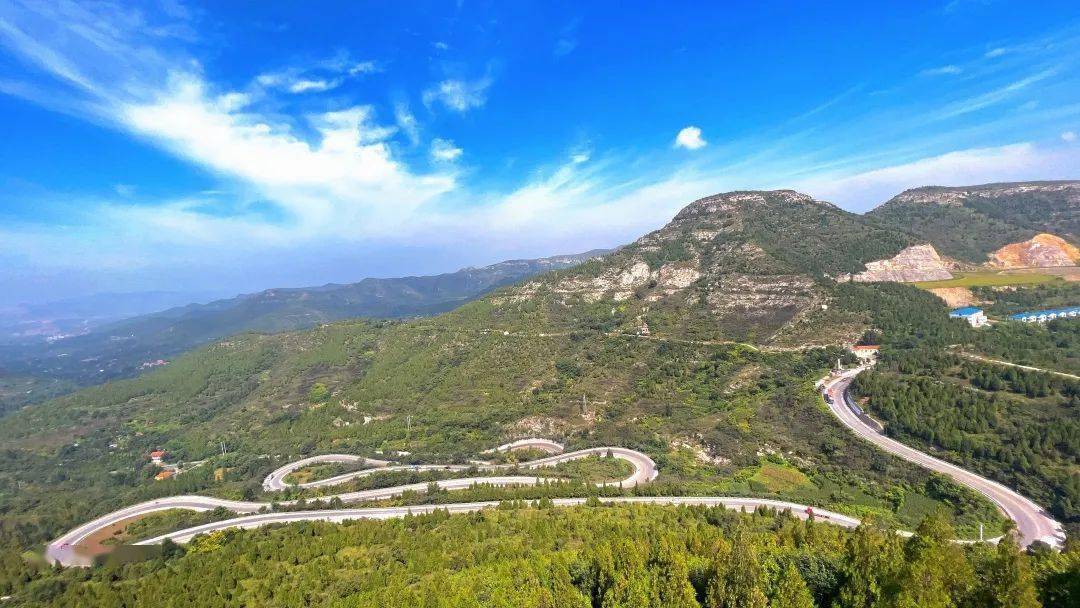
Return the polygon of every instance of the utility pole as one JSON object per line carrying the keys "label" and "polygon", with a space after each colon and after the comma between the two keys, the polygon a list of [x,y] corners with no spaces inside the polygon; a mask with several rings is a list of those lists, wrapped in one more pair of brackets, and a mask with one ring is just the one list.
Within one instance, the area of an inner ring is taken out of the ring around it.
{"label": "utility pole", "polygon": [[979,527],[979,538],[980,542],[984,542],[984,524],[980,522]]}
{"label": "utility pole", "polygon": [[407,415],[407,438],[406,436],[407,441],[409,441],[411,436],[411,415]]}
{"label": "utility pole", "polygon": [[587,401],[587,397],[583,393],[582,400],[582,415],[586,415],[588,411]]}

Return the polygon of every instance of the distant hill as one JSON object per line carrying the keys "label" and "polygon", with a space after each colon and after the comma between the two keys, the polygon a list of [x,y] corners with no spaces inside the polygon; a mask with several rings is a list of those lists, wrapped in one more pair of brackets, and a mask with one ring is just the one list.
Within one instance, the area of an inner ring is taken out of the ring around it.
{"label": "distant hill", "polygon": [[[43,390],[52,378],[85,385],[134,374],[144,366],[227,336],[248,331],[272,333],[307,328],[317,324],[354,317],[399,318],[429,315],[450,310],[491,290],[543,272],[574,266],[606,251],[596,250],[585,253],[524,260],[512,260],[478,268],[468,268],[440,275],[393,278],[369,278],[353,284],[330,284],[319,287],[274,289],[201,304],[193,304],[137,316],[91,329],[82,335],[47,342],[42,339],[28,344],[0,346],[0,377],[36,378]],[[27,401],[25,392],[19,402]]]}
{"label": "distant hill", "polygon": [[1028,240],[1040,233],[1050,233],[1077,245],[1080,233],[1080,181],[1049,181],[987,184],[978,186],[948,187],[929,186],[907,190],[866,214],[869,218],[896,229],[908,232],[934,245],[941,254],[967,262],[982,263],[987,262],[987,255],[1009,244]]}
{"label": "distant hill", "polygon": [[0,344],[23,342],[84,333],[94,328],[126,318],[158,311],[194,302],[205,302],[226,295],[220,292],[193,292],[147,291],[145,292],[101,293],[40,303],[0,306]]}

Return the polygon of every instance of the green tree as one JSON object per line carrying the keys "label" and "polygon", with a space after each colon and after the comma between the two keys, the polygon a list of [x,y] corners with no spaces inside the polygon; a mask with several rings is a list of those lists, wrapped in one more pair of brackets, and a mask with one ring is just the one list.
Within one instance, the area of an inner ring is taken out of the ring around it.
{"label": "green tree", "polygon": [[770,608],[814,608],[813,598],[804,580],[793,563],[789,563],[781,573],[774,592],[769,603]]}
{"label": "green tree", "polygon": [[712,608],[765,608],[767,600],[761,588],[762,572],[753,540],[741,524],[735,531],[729,551],[718,550],[712,566],[712,576],[707,588],[707,607]]}
{"label": "green tree", "polygon": [[953,542],[955,531],[945,516],[940,514],[932,514],[921,522],[914,535],[904,545],[904,564],[896,581],[896,593],[893,604],[897,608],[951,608],[962,605],[969,594],[974,580],[974,573],[960,546]]}
{"label": "green tree", "polygon": [[1041,604],[1037,597],[1033,576],[1026,556],[1022,554],[1013,534],[1009,533],[997,545],[995,557],[991,563],[985,578],[985,588],[982,594],[982,605],[988,608],[1040,608]]}
{"label": "green tree", "polygon": [[870,608],[881,605],[887,591],[887,582],[900,563],[899,544],[891,530],[881,530],[870,521],[864,521],[847,542],[842,571],[844,581],[839,594],[837,605],[846,608]]}

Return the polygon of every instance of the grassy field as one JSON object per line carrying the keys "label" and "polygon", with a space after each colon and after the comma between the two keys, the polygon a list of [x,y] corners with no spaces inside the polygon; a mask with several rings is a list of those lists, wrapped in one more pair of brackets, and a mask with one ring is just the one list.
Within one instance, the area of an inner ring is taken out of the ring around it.
{"label": "grassy field", "polygon": [[1008,274],[1000,271],[979,271],[975,272],[956,272],[953,279],[933,281],[915,282],[916,286],[923,289],[929,289],[959,287],[986,287],[1020,285],[1034,285],[1062,281],[1062,277],[1040,272],[1028,272]]}

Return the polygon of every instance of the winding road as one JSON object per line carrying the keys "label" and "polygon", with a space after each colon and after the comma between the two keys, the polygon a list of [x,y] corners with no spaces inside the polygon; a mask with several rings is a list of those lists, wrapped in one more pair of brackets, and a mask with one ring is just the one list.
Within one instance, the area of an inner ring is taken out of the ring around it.
{"label": "winding road", "polygon": [[865,422],[851,408],[852,404],[848,389],[854,376],[867,368],[859,367],[842,373],[824,384],[823,391],[831,397],[827,401],[831,412],[846,426],[861,438],[890,453],[928,469],[948,476],[958,483],[978,492],[996,504],[1001,511],[1017,525],[1021,545],[1025,547],[1038,540],[1060,550],[1066,538],[1062,525],[1051,517],[1043,508],[1016,492],[1001,484],[919,451],[886,436]]}
{"label": "winding road", "polygon": [[[172,532],[136,543],[145,546],[169,539],[183,544],[197,535],[232,528],[253,528],[269,524],[302,521],[340,522],[357,519],[385,519],[444,510],[454,513],[474,511],[495,506],[498,502],[468,502],[447,504],[302,511],[268,512],[272,503],[237,501],[194,495],[161,498],[123,508],[76,527],[47,545],[45,559],[66,566],[88,566],[92,559],[75,548],[93,534],[119,522],[157,511],[176,509],[204,511],[222,507],[241,516]],[[1060,549],[1064,539],[1063,527],[1036,504],[999,483],[987,479],[892,440],[864,422],[850,409],[847,391],[853,377],[866,368],[857,368],[823,380],[819,385],[830,398],[829,410],[854,433],[884,450],[919,465],[944,474],[986,496],[1017,524],[1024,547],[1038,540]],[[511,468],[532,470],[594,455],[609,455],[629,462],[634,470],[626,479],[608,484],[630,487],[651,482],[659,475],[654,461],[644,453],[622,447],[598,447],[564,453],[562,445],[546,439],[523,439],[494,448],[487,453],[519,449],[536,449],[553,455],[518,464],[433,465],[404,465],[347,454],[325,454],[291,462],[270,473],[263,482],[264,491],[275,492],[291,487],[283,481],[290,472],[319,463],[348,463],[371,467],[365,469],[298,485],[302,488],[328,487],[378,472],[476,469],[490,473]],[[825,522],[846,527],[857,527],[859,520],[841,514],[790,502],[758,498],[661,496],[657,497],[611,497],[599,499],[606,503],[722,506],[732,509],[753,510],[761,506],[786,511],[804,519],[811,513]],[[431,482],[443,490],[465,489],[481,483],[503,487],[543,484],[552,478],[519,475],[468,477]],[[408,491],[425,492],[430,484],[420,483],[319,497],[324,501],[336,498],[348,503],[392,498]],[[585,498],[554,499],[555,506],[583,505]],[[300,501],[280,501],[280,505],[294,505]]]}

